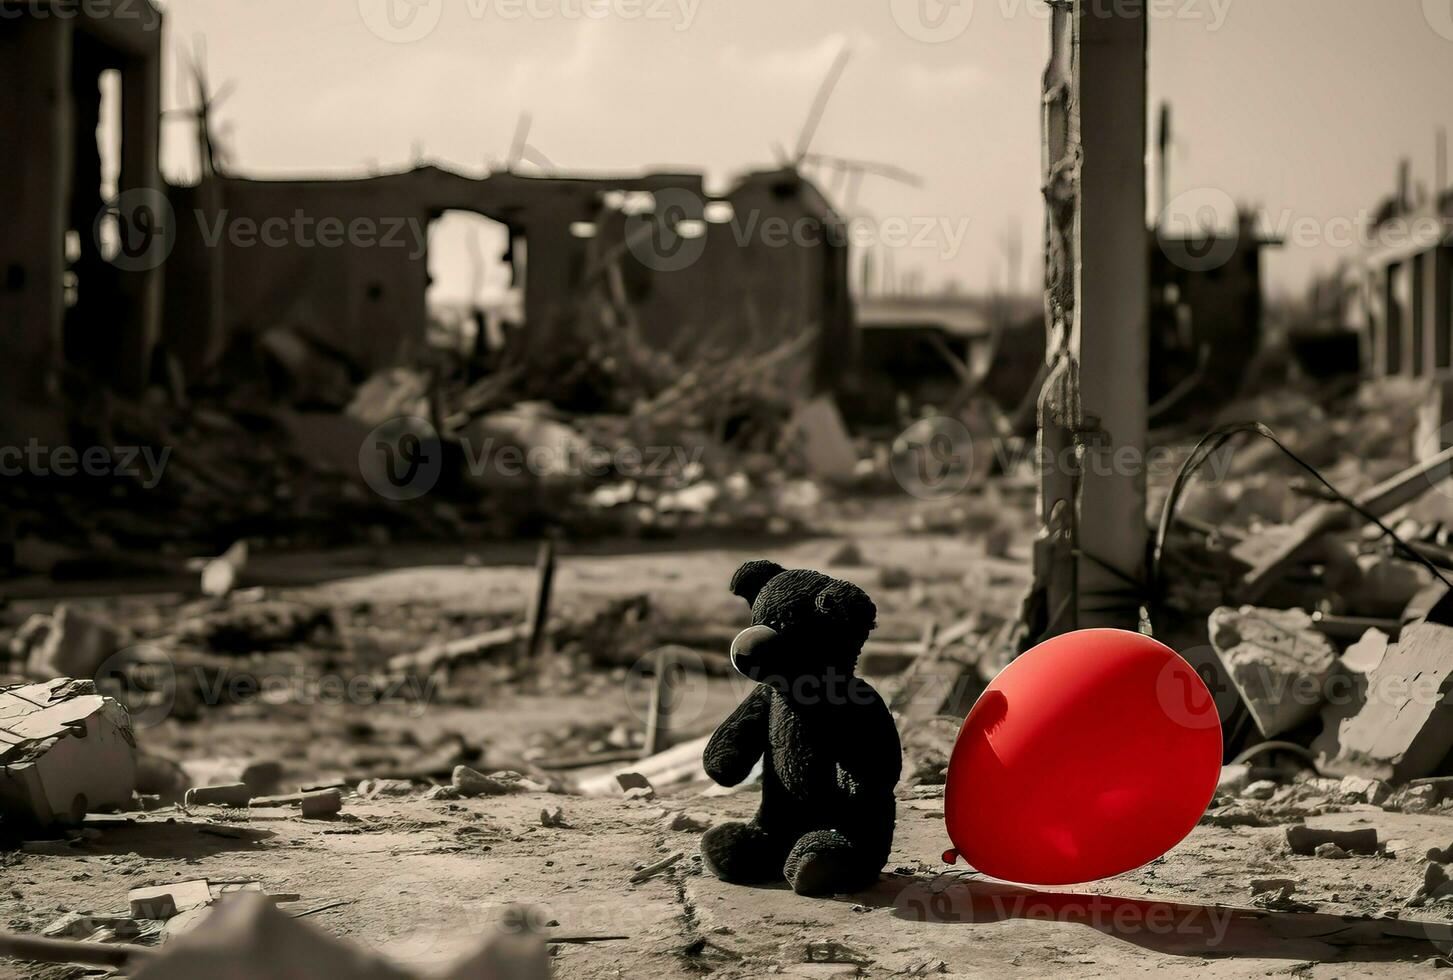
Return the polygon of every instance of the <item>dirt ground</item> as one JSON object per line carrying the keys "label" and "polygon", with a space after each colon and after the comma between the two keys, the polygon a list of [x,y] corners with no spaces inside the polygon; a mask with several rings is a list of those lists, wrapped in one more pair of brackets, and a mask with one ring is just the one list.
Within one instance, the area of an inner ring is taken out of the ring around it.
{"label": "dirt ground", "polygon": [[[1166,857],[1130,874],[1082,888],[1033,890],[1003,885],[940,862],[948,843],[937,789],[903,785],[895,850],[878,888],[829,900],[800,899],[789,890],[734,888],[703,873],[695,854],[700,830],[669,830],[672,812],[683,811],[699,826],[750,815],[757,795],[702,796],[663,789],[658,799],[628,800],[534,792],[472,800],[349,797],[337,821],[304,821],[285,810],[166,809],[126,817],[94,818],[79,840],[0,854],[0,922],[13,931],[39,932],[65,912],[121,912],[130,887],[190,878],[260,881],[270,893],[301,896],[284,908],[310,914],[312,923],[406,963],[438,969],[472,946],[504,904],[530,902],[555,932],[625,938],[555,946],[556,975],[565,978],[713,976],[1116,976],[1194,972],[1206,976],[1412,976],[1453,948],[1453,917],[1445,904],[1409,909],[1404,903],[1422,880],[1425,850],[1453,843],[1453,819],[1337,806],[1309,822],[1330,827],[1376,826],[1395,853],[1334,860],[1289,854],[1282,826],[1200,827]],[[484,747],[481,768],[506,768],[550,732],[580,721],[641,726],[641,680],[623,667],[549,684],[490,684],[487,672],[400,703],[326,703],[283,697],[234,699],[189,718],[159,718],[137,733],[142,749],[180,759],[241,755],[281,760],[290,783],[349,781],[405,751],[426,751],[449,737]],[[1028,573],[1024,554],[988,558],[973,535],[903,534],[902,515],[878,511],[845,517],[830,535],[790,543],[732,541],[709,546],[563,548],[555,589],[560,614],[640,591],[673,617],[727,628],[744,625],[746,612],[725,586],[737,563],[764,554],[788,566],[818,567],[864,585],[880,606],[880,638],[916,638],[930,615],[942,625],[975,608],[1010,614]],[[273,596],[342,609],[346,643],[383,654],[414,649],[443,633],[459,635],[523,610],[533,586],[530,549],[458,547],[259,557],[247,570]],[[31,584],[13,589],[12,618],[50,609],[62,591],[148,635],[181,613],[192,599],[168,583]],[[701,695],[679,722],[679,738],[710,731],[742,692],[731,680],[697,678]],[[1295,899],[1316,907],[1315,914],[1252,909],[1251,879],[1299,879]],[[55,978],[88,975],[77,969],[0,963],[0,977]],[[634,869],[679,851],[684,859],[644,883],[629,884]],[[849,541],[865,556],[860,564],[833,564]],[[543,827],[540,812],[558,807],[569,827]]]}
{"label": "dirt ground", "polygon": [[[1368,825],[1409,842],[1407,856],[1327,860],[1287,855],[1281,828],[1199,828],[1167,857],[1131,874],[1080,889],[1020,889],[943,867],[936,858],[946,844],[939,799],[904,800],[890,872],[869,892],[827,900],[801,899],[785,888],[751,889],[727,885],[704,873],[694,857],[698,832],[665,830],[666,815],[680,809],[702,823],[745,817],[755,807],[753,796],[628,801],[532,794],[453,802],[422,800],[350,801],[337,822],[302,821],[283,811],[155,813],[108,825],[63,856],[23,854],[8,858],[0,914],[13,930],[39,930],[66,910],[124,911],[127,887],[191,878],[259,880],[270,893],[302,896],[282,907],[294,913],[345,902],[310,916],[316,925],[404,962],[440,969],[470,948],[505,902],[538,904],[542,922],[563,933],[626,938],[557,947],[556,974],[562,978],[812,976],[1116,976],[1158,974],[1327,977],[1416,975],[1450,947],[1453,925],[1447,913],[1402,909],[1402,901],[1421,879],[1421,851],[1449,843],[1447,818],[1355,811],[1321,817],[1313,824],[1341,828]],[[1318,906],[1314,915],[1248,910],[1250,878],[1287,876],[1305,880],[1297,898]],[[633,869],[680,850],[686,859],[646,883],[628,884]],[[82,975],[68,968],[0,968],[0,976],[52,979]],[[835,957],[860,963],[807,963],[810,944],[836,944]],[[1351,927],[1341,916],[1378,915],[1388,909],[1404,920]],[[559,806],[570,828],[543,828],[539,811]]]}

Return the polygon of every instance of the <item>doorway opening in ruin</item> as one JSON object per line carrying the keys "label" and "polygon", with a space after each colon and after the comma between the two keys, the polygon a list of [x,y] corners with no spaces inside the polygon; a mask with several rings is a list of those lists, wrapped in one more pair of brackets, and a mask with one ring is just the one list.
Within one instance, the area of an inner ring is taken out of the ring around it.
{"label": "doorway opening in ruin", "polygon": [[110,360],[108,343],[115,340],[113,315],[119,285],[113,263],[120,241],[117,215],[108,205],[116,199],[121,165],[122,115],[122,80],[120,70],[109,66],[113,54],[84,34],[76,34],[70,94],[74,108],[74,156],[65,239],[64,306],[63,344],[67,362],[80,367],[94,367]]}
{"label": "doorway opening in ruin", "polygon": [[524,297],[526,255],[524,237],[505,224],[473,212],[448,210],[431,221],[428,239],[428,265],[429,283],[426,295],[429,314],[431,344],[490,359],[502,349],[510,336],[524,327]]}

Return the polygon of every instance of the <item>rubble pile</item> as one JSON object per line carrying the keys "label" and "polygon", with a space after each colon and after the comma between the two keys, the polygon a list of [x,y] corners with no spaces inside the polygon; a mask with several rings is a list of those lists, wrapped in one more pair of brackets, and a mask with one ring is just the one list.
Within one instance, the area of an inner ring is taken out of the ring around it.
{"label": "rubble pile", "polygon": [[[557,528],[578,537],[614,534],[654,537],[711,529],[786,534],[808,527],[832,487],[855,481],[866,447],[853,442],[831,398],[811,396],[805,363],[814,332],[749,350],[698,356],[687,366],[643,345],[575,354],[555,372],[502,363],[474,379],[465,365],[429,351],[414,366],[394,367],[360,379],[344,369],[314,370],[321,353],[302,350],[273,330],[229,374],[182,395],[154,389],[138,402],[99,392],[75,407],[69,442],[106,451],[107,472],[40,467],[2,486],[19,568],[67,578],[120,569],[159,571],[175,568],[177,554],[217,552],[244,537],[274,545],[326,547],[363,541],[501,539]],[[426,482],[401,495],[380,488],[368,454],[397,448],[407,459],[413,435],[419,452],[439,457]]]}
{"label": "rubble pile", "polygon": [[[1330,408],[1290,394],[1239,408],[1238,415],[1263,413],[1286,446],[1393,533],[1358,515],[1270,442],[1254,442],[1211,456],[1177,509],[1161,566],[1157,632],[1172,638],[1207,678],[1220,706],[1228,756],[1279,758],[1290,767],[1246,778],[1247,766],[1228,767],[1222,788],[1231,790],[1206,819],[1223,827],[1300,819],[1350,804],[1417,813],[1445,811],[1444,780],[1453,776],[1453,713],[1446,700],[1453,683],[1453,597],[1447,583],[1449,527],[1453,525],[1453,459],[1438,435],[1417,421],[1427,395],[1424,387],[1397,381],[1366,386]],[[1304,851],[1334,858],[1351,849],[1333,840]]]}

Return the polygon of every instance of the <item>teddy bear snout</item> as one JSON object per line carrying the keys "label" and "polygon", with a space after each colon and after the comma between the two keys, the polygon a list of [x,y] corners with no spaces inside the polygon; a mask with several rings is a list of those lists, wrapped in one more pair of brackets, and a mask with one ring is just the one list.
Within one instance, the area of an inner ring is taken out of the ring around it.
{"label": "teddy bear snout", "polygon": [[731,645],[730,656],[734,669],[746,676],[756,679],[755,672],[760,669],[765,659],[766,648],[778,635],[777,631],[766,625],[755,625],[744,630],[735,637]]}

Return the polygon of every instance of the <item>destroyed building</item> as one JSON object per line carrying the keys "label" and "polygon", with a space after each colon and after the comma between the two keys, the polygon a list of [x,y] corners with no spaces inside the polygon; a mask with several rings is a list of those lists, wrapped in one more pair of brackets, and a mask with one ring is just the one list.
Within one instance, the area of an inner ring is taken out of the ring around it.
{"label": "destroyed building", "polygon": [[1440,186],[1438,193],[1420,203],[1413,203],[1405,165],[1397,194],[1381,207],[1368,234],[1373,244],[1364,259],[1360,309],[1366,317],[1365,360],[1373,376],[1431,377],[1453,366],[1453,193]]}
{"label": "destroyed building", "polygon": [[[480,214],[506,226],[510,239],[505,259],[524,298],[522,322],[506,324],[507,341],[539,364],[582,336],[582,306],[593,301],[593,290],[617,289],[641,341],[684,358],[707,349],[761,349],[812,327],[818,331],[813,358],[817,381],[829,385],[844,373],[854,348],[852,311],[847,289],[847,249],[840,218],[814,184],[792,169],[748,174],[718,199],[706,194],[700,173],[583,177],[527,176],[502,171],[477,179],[430,165],[400,173],[355,179],[269,180],[228,175],[210,178],[197,188],[175,188],[177,245],[170,262],[192,272],[168,281],[166,340],[189,378],[204,375],[239,337],[286,331],[341,359],[360,377],[393,364],[424,342],[429,317],[427,228],[446,211]],[[307,222],[326,216],[339,228],[363,225],[376,232],[377,246],[290,234],[274,248],[227,234],[227,227],[288,228],[300,217]]]}
{"label": "destroyed building", "polygon": [[[0,320],[6,324],[9,354],[0,369],[0,427],[15,442],[56,433],[60,424],[57,396],[62,375],[71,370],[88,372],[100,367],[121,391],[141,391],[150,377],[152,349],[161,332],[163,269],[126,251],[138,243],[147,248],[150,224],[162,218],[162,179],[158,168],[161,68],[161,14],[149,0],[102,0],[88,5],[32,4],[33,17],[4,4],[0,24],[0,85],[7,94],[0,111],[0,132],[8,149],[0,166],[0,208],[7,217],[0,225]],[[120,134],[119,144],[101,148],[95,136],[103,113],[110,114]]]}

